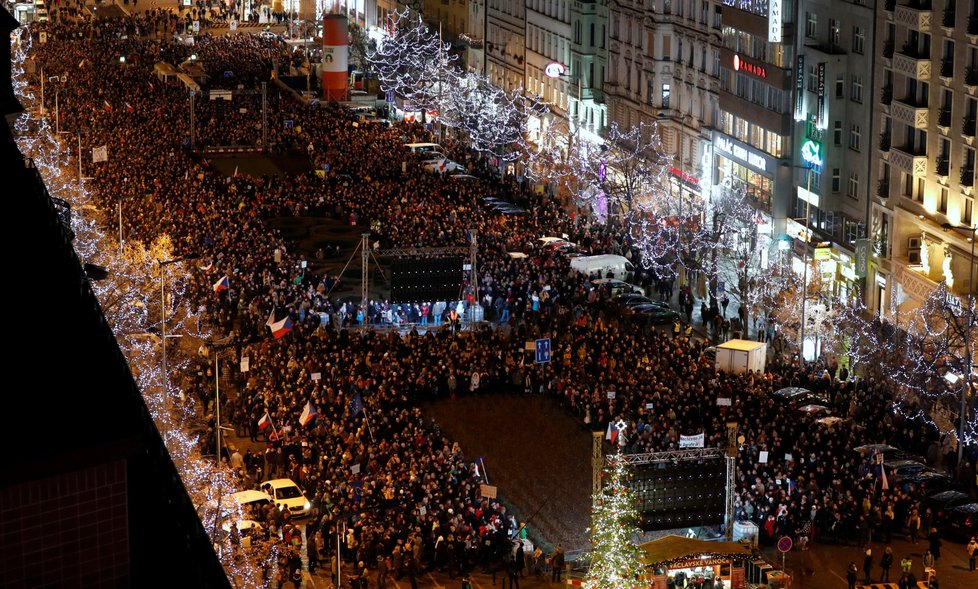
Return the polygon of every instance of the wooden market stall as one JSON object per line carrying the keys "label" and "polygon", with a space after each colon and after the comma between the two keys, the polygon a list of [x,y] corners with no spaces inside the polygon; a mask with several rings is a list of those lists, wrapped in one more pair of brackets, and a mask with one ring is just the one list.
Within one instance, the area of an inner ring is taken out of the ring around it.
{"label": "wooden market stall", "polygon": [[671,535],[641,544],[642,562],[646,565],[653,589],[665,589],[675,587],[677,581],[683,582],[706,589],[718,589],[722,585],[723,589],[744,589],[746,585],[745,568],[748,561],[755,557],[756,553],[750,546],[737,542],[724,542],[703,540]]}

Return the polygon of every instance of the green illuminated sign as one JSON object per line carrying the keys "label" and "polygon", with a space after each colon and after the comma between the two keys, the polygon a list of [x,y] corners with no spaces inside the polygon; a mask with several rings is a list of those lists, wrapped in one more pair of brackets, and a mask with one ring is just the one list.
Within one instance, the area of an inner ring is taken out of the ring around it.
{"label": "green illuminated sign", "polygon": [[821,152],[821,144],[809,139],[801,145],[801,156],[804,162],[816,167],[821,167],[823,163],[823,158]]}

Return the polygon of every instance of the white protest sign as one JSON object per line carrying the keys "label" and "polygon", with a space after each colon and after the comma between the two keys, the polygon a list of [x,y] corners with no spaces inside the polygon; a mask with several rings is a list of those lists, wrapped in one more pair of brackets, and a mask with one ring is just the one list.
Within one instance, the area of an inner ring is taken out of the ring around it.
{"label": "white protest sign", "polygon": [[759,459],[758,462],[762,464],[766,464],[768,461],[768,451],[760,451],[759,455]]}
{"label": "white protest sign", "polygon": [[240,372],[249,372],[250,366],[250,358],[247,356],[242,356],[240,364]]}

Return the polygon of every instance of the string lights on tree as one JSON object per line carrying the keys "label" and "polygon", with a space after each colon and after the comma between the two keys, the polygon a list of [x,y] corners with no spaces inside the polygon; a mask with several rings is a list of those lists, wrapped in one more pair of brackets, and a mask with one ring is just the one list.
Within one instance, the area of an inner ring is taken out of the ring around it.
{"label": "string lights on tree", "polygon": [[643,579],[644,567],[641,559],[642,551],[636,543],[639,533],[637,526],[638,516],[635,498],[628,485],[631,475],[626,461],[620,452],[611,456],[602,473],[603,485],[593,498],[593,524],[589,531],[592,545],[592,561],[584,582],[584,587],[588,589],[639,589],[649,586]]}
{"label": "string lights on tree", "polygon": [[[160,340],[155,334],[160,318],[161,304],[168,307],[168,327],[185,335],[201,337],[196,316],[189,302],[188,290],[191,274],[198,270],[180,262],[170,267],[166,301],[161,300],[158,284],[161,259],[171,259],[174,254],[168,237],[162,236],[146,246],[132,240],[120,248],[114,232],[102,228],[109,215],[93,205],[93,195],[65,170],[72,168],[63,147],[46,121],[22,115],[15,123],[18,146],[33,162],[52,197],[63,199],[72,205],[71,228],[75,236],[73,244],[80,259],[106,268],[109,276],[91,284],[121,348],[129,361],[131,371],[160,432],[166,432],[164,441],[183,482],[195,505],[217,504],[220,498],[240,490],[228,468],[219,467],[201,454],[201,437],[189,428],[201,414],[192,397],[185,394],[174,381],[163,377]],[[235,525],[243,516],[237,504],[222,507],[229,515],[207,527],[226,572],[235,586],[252,588],[265,587],[263,570],[275,565],[276,553],[273,545],[256,541],[249,548],[233,542],[224,528]],[[31,36],[22,28],[14,32],[12,70],[15,92],[23,104],[30,106],[39,102],[30,89],[23,65],[31,51]],[[187,358],[176,355],[168,366],[178,373],[190,367]],[[164,392],[162,384],[170,380],[168,389]]]}

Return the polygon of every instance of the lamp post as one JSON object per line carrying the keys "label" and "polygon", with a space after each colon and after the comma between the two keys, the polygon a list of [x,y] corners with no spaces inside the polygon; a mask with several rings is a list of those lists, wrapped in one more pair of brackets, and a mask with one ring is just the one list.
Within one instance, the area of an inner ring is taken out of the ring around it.
{"label": "lamp post", "polygon": [[[162,353],[163,387],[163,396],[165,413],[169,414],[168,371],[167,359],[166,308],[167,304],[165,286],[166,267],[172,264],[185,260],[192,260],[200,257],[195,253],[189,253],[182,256],[178,256],[171,259],[163,260],[158,260],[160,271],[161,315]],[[161,423],[163,423],[164,445],[167,432],[167,421],[165,415]]]}
{"label": "lamp post", "polygon": [[[966,322],[964,333],[965,360],[964,373],[964,383],[961,390],[961,403],[959,421],[958,444],[958,464],[963,457],[965,425],[968,415],[968,395],[970,390],[973,398],[975,384],[972,374],[974,360],[971,349],[971,330],[970,325],[974,318],[966,315]],[[976,292],[975,283],[975,250],[976,232],[978,232],[978,223],[974,226],[956,225],[945,223],[941,225],[945,230],[954,229],[970,231],[971,235],[970,239],[971,243],[969,265],[968,299],[967,301],[968,313],[974,313]]]}

